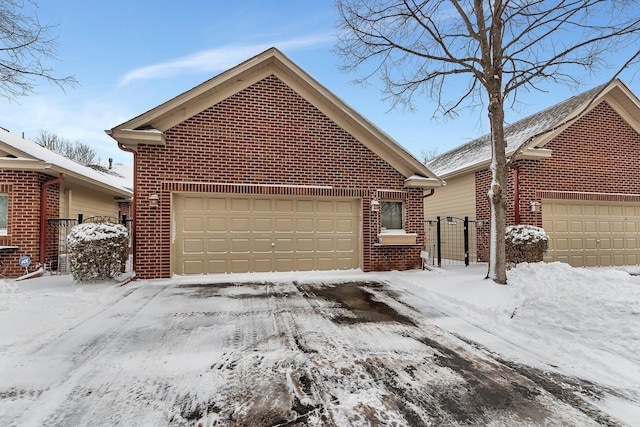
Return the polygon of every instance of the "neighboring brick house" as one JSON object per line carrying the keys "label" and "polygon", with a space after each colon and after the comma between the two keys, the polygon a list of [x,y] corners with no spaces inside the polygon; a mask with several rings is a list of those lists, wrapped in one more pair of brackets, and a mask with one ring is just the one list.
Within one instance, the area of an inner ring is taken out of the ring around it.
{"label": "neighboring brick house", "polygon": [[132,186],[125,180],[79,164],[39,145],[0,128],[0,260],[3,264],[0,268],[3,276],[15,278],[24,275],[26,271],[18,262],[21,255],[28,255],[32,261],[29,271],[33,271],[38,264],[46,263],[48,268],[56,269],[59,262],[59,236],[60,229],[51,226],[51,220],[62,218],[77,218],[80,213],[86,218],[93,216],[107,216],[120,217],[124,214],[130,215],[128,209],[132,195]]}
{"label": "neighboring brick house", "polygon": [[[543,227],[551,237],[550,247],[544,260],[565,262],[576,266],[637,265],[640,260],[640,101],[620,80],[615,82],[595,88],[508,126],[505,130],[508,145],[507,154],[511,155],[520,145],[524,146],[510,170],[507,194],[507,225],[520,223]],[[491,175],[488,167],[490,159],[489,135],[486,135],[433,159],[427,165],[448,183],[425,204],[425,217],[467,216],[485,223],[478,230],[478,260],[483,261],[488,259],[488,239],[490,210],[487,196]]]}
{"label": "neighboring brick house", "polygon": [[157,107],[108,131],[122,149],[135,152],[135,268],[138,278],[156,278],[187,274],[352,269],[372,270],[411,269],[421,265],[420,253],[423,243],[423,190],[441,185],[441,181],[420,162],[298,67],[276,49],[272,48]]}

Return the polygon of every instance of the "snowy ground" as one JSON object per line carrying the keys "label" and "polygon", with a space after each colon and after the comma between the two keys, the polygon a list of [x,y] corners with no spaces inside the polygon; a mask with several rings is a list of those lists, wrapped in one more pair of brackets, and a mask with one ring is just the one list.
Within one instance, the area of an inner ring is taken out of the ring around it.
{"label": "snowy ground", "polygon": [[121,288],[111,283],[77,285],[67,276],[51,276],[20,282],[0,281],[0,425],[377,425],[464,424],[487,425],[636,425],[640,417],[640,277],[609,269],[575,269],[561,263],[522,265],[510,271],[508,287],[482,280],[486,266],[456,267],[439,270],[380,273],[347,272],[229,275],[133,282]]}

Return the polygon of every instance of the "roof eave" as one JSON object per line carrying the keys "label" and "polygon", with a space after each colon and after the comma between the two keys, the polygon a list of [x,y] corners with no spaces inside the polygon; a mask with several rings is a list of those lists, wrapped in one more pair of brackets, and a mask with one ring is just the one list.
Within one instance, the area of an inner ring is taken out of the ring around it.
{"label": "roof eave", "polygon": [[39,171],[43,171],[51,168],[51,164],[38,159],[16,158],[0,158],[0,169],[5,170],[20,170]]}
{"label": "roof eave", "polygon": [[404,180],[404,186],[407,188],[435,188],[443,186],[442,180],[433,178],[428,178],[423,176],[413,175]]}
{"label": "roof eave", "polygon": [[113,129],[104,131],[119,143],[128,148],[137,149],[138,145],[147,145],[164,146],[166,143],[166,135],[162,132],[154,129],[148,130],[126,129]]}

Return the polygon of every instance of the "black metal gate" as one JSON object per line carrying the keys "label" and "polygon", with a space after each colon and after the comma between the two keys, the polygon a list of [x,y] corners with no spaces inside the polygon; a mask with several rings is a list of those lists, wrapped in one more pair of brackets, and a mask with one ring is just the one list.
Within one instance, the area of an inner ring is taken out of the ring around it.
{"label": "black metal gate", "polygon": [[73,226],[85,222],[102,222],[121,223],[126,226],[130,236],[129,243],[131,247],[131,235],[132,221],[125,216],[121,219],[109,216],[91,216],[84,219],[83,214],[78,214],[78,218],[49,218],[47,221],[48,227],[54,230],[52,234],[57,241],[53,246],[53,253],[47,253],[46,259],[47,261],[47,267],[50,271],[62,274],[70,273],[67,259],[68,255],[67,238]]}
{"label": "black metal gate", "polygon": [[444,265],[467,265],[477,262],[477,227],[483,226],[481,221],[470,220],[468,217],[461,218],[449,216],[447,217],[438,217],[434,220],[425,220],[425,249],[423,257],[427,264],[440,267]]}

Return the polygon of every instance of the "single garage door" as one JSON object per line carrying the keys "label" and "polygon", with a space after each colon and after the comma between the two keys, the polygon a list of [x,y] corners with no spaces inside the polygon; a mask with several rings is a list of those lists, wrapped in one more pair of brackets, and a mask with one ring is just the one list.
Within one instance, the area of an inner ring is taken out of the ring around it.
{"label": "single garage door", "polygon": [[640,206],[635,203],[620,203],[585,201],[543,200],[542,209],[543,227],[550,237],[550,242],[545,261],[559,261],[568,263],[574,266],[603,266],[636,265],[640,262],[639,238],[640,226]]}
{"label": "single garage door", "polygon": [[198,274],[349,269],[361,267],[360,260],[360,221],[361,201],[356,199],[298,198],[281,196],[275,197],[232,195],[173,194],[173,240],[172,244],[173,270],[175,274]]}

